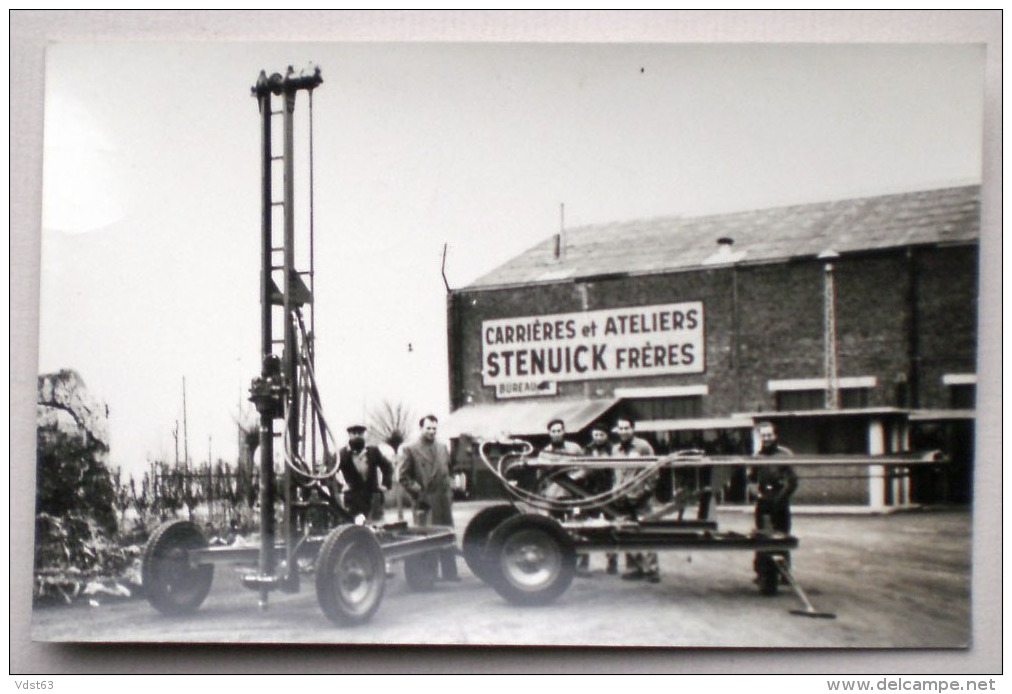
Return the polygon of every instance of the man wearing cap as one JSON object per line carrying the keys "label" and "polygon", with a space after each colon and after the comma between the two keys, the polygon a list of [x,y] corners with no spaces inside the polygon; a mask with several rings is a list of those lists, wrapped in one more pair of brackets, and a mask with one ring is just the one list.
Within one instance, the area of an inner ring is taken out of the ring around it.
{"label": "man wearing cap", "polygon": [[[416,440],[401,446],[398,480],[413,501],[416,509],[427,512],[427,523],[453,527],[451,476],[451,459],[449,450],[445,443],[435,440],[439,421],[434,415],[427,415],[419,421],[421,432]],[[440,550],[441,578],[445,581],[459,581],[455,549]]]}
{"label": "man wearing cap", "polygon": [[345,482],[344,502],[346,510],[353,516],[361,515],[372,521],[382,520],[384,512],[384,497],[383,490],[391,490],[393,475],[393,466],[383,455],[379,448],[365,445],[366,426],[355,423],[347,427],[348,444],[339,451],[339,471]]}

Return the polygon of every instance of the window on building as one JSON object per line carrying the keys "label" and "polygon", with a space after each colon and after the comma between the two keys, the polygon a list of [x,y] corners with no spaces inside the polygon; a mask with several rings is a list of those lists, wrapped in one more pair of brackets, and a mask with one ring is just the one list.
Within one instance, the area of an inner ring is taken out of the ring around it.
{"label": "window on building", "polygon": [[[826,391],[821,389],[815,390],[805,390],[781,391],[776,393],[776,411],[801,411],[825,409],[826,405]],[[869,407],[869,388],[848,388],[838,390],[838,400],[840,408],[849,409]]]}
{"label": "window on building", "polygon": [[672,398],[659,397],[647,398],[630,398],[625,400],[626,403],[635,414],[638,420],[690,419],[702,417],[702,396],[689,396]]}
{"label": "window on building", "polygon": [[775,394],[776,398],[776,407],[777,411],[802,411],[820,409],[825,408],[825,390],[804,390],[780,391]]}
{"label": "window on building", "polygon": [[972,373],[943,374],[942,381],[943,385],[948,389],[949,407],[956,409],[974,409],[976,396],[976,374]]}
{"label": "window on building", "polygon": [[839,391],[839,399],[840,407],[848,409],[865,408],[869,407],[870,393],[870,388],[848,388]]}
{"label": "window on building", "polygon": [[952,385],[948,386],[949,394],[950,407],[956,409],[975,409],[975,392],[976,388],[974,384],[961,384],[959,385]]}
{"label": "window on building", "polygon": [[[803,411],[826,409],[826,379],[820,378],[802,379],[772,380],[768,382],[768,389],[772,393],[777,411]],[[876,378],[868,375],[863,377],[843,377],[838,380],[838,406],[842,409],[857,409],[869,407],[872,389],[876,386]]]}

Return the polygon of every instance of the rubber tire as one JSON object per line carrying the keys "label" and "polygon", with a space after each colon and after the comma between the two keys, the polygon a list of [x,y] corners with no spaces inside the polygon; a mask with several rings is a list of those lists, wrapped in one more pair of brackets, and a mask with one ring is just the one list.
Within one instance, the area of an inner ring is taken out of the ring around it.
{"label": "rubber tire", "polygon": [[775,564],[772,557],[767,554],[760,553],[756,555],[754,564],[760,595],[771,597],[777,595],[780,583],[780,573]]}
{"label": "rubber tire", "polygon": [[406,582],[411,590],[417,592],[428,592],[433,590],[439,572],[439,554],[435,552],[427,552],[407,557],[404,561],[404,569]]}
{"label": "rubber tire", "polygon": [[494,571],[488,566],[489,562],[485,555],[490,535],[502,522],[521,513],[514,506],[507,504],[486,507],[476,514],[467,525],[463,534],[461,543],[463,556],[466,564],[473,574],[484,582],[489,583]]}
{"label": "rubber tire", "polygon": [[552,602],[566,591],[574,578],[576,566],[576,554],[573,541],[557,521],[548,517],[534,514],[522,514],[504,521],[491,533],[486,552],[491,572],[491,582],[497,593],[511,603],[527,606],[544,605]]}
{"label": "rubber tire", "polygon": [[315,582],[318,601],[326,617],[339,626],[350,626],[363,623],[371,619],[381,603],[385,588],[385,561],[381,546],[372,531],[365,526],[343,525],[331,531],[326,538],[318,555],[315,570]]}
{"label": "rubber tire", "polygon": [[197,610],[209,593],[213,580],[214,565],[208,564],[193,567],[188,564],[187,550],[207,548],[208,542],[195,523],[184,520],[174,520],[163,524],[156,529],[147,543],[142,560],[142,583],[148,602],[164,615],[175,616],[191,614]]}

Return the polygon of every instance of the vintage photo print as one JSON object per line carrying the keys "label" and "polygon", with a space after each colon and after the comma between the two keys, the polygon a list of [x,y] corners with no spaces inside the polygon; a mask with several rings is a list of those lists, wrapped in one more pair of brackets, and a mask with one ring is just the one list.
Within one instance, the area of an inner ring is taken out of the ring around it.
{"label": "vintage photo print", "polygon": [[975,476],[977,430],[985,47],[971,44],[343,43],[53,42],[46,50],[32,640],[45,642],[832,649],[966,649],[973,641]]}

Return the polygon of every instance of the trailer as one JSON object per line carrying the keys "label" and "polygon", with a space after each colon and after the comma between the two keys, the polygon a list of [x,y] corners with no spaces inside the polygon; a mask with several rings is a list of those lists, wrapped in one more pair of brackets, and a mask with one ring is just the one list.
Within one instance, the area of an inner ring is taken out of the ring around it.
{"label": "trailer", "polygon": [[[299,91],[309,95],[310,115],[309,179],[312,183],[312,93],[323,81],[318,68],[296,74],[290,66],[285,74],[261,72],[251,91],[258,103],[261,127],[261,266],[260,270],[261,374],[251,383],[249,399],[259,413],[259,532],[256,546],[212,546],[195,523],[185,520],[171,520],[153,531],[142,558],[142,585],[148,601],[157,611],[169,615],[191,614],[199,608],[210,591],[216,564],[233,564],[243,570],[242,585],[258,593],[260,609],[267,609],[270,591],[299,592],[301,573],[313,573],[318,601],[326,617],[338,625],[354,625],[368,621],[382,602],[387,567],[402,561],[408,585],[415,591],[431,590],[438,573],[438,551],[455,548],[457,539],[451,527],[368,522],[362,516],[352,517],[341,502],[341,485],[337,478],[338,448],[323,412],[315,374],[312,191],[308,229],[301,234],[297,250],[294,216],[294,109]],[[276,156],[272,131],[275,117],[282,117],[282,152]],[[274,179],[284,181],[280,199],[275,199]],[[284,444],[276,461],[275,439]],[[296,270],[297,256],[305,269]],[[280,226],[275,224],[277,212],[282,217]],[[274,431],[279,420],[284,428]]]}
{"label": "trailer", "polygon": [[[939,454],[888,456],[817,456],[782,458],[735,456],[707,456],[699,450],[679,451],[667,456],[601,458],[536,452],[528,442],[507,437],[497,441],[484,441],[478,446],[481,462],[497,477],[510,497],[509,502],[487,507],[475,515],[466,528],[462,540],[462,552],[469,569],[506,600],[517,605],[540,605],[552,602],[566,591],[575,576],[577,555],[597,552],[728,551],[753,552],[755,580],[761,595],[775,596],[782,584],[790,586],[805,607],[791,613],[811,617],[833,617],[814,608],[792,572],[785,554],[799,546],[798,537],[772,530],[767,518],[748,533],[720,530],[713,516],[713,490],[707,487],[675,491],[673,500],[638,518],[616,502],[642,479],[661,470],[726,466],[868,464],[901,466],[939,463]],[[638,471],[622,485],[596,494],[583,483],[587,470],[629,468]],[[555,494],[547,494],[549,485],[557,489]]]}

